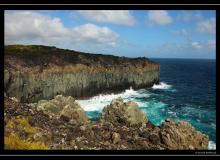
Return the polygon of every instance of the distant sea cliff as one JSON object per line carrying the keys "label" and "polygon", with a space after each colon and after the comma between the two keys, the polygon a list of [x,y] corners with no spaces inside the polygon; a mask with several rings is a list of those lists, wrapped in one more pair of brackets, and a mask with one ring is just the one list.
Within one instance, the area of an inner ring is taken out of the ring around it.
{"label": "distant sea cliff", "polygon": [[5,47],[4,54],[5,58],[4,67],[4,94],[10,97],[15,97],[22,102],[36,102],[42,99],[50,99],[59,94],[76,97],[89,97],[100,93],[120,91],[133,86],[134,89],[150,87],[159,82],[160,68],[159,64],[146,58],[132,58],[120,57],[109,55],[93,54],[85,53],[64,49],[59,49],[55,47],[36,45],[9,45]]}

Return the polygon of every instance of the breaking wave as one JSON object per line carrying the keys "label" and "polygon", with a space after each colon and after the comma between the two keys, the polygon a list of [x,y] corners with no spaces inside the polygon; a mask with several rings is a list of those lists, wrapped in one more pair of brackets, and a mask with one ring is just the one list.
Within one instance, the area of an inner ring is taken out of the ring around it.
{"label": "breaking wave", "polygon": [[208,148],[210,150],[216,150],[216,143],[212,141],[209,141]]}
{"label": "breaking wave", "polygon": [[154,84],[152,88],[155,89],[170,89],[172,86],[173,85],[169,85],[164,82],[160,82],[159,84]]}
{"label": "breaking wave", "polygon": [[118,97],[120,96],[125,100],[131,97],[133,97],[144,96],[134,90],[130,87],[130,89],[128,89],[121,93],[117,94],[101,94],[97,96],[95,96],[89,99],[85,100],[77,100],[77,101],[82,107],[85,111],[101,111],[106,105],[110,104],[113,99]]}

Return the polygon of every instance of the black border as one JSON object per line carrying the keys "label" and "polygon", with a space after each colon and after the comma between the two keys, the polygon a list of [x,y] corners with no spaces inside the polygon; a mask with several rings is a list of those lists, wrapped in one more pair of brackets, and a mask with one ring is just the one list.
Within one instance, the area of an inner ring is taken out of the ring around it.
{"label": "black border", "polygon": [[30,0],[1,0],[0,3],[1,4],[101,4],[99,3],[106,4],[145,4],[220,4],[219,0],[114,0],[107,0],[103,1],[99,0],[92,0],[94,1],[88,0]]}
{"label": "black border", "polygon": [[93,5],[89,4],[70,5],[72,4],[66,5],[67,4],[56,5],[58,4],[52,5],[48,4],[44,5],[33,5],[29,4],[19,5],[1,5],[0,3],[0,10],[46,10],[218,10],[218,7],[220,10],[220,5],[205,5],[201,4],[195,5],[184,4],[180,5],[172,4],[174,5],[159,5],[139,4],[106,4],[108,5],[102,4],[97,4]]}
{"label": "black border", "polygon": [[[220,138],[216,137],[216,143],[217,149],[215,154],[211,154],[212,151],[208,150],[204,151],[176,150],[169,150],[161,151],[147,150],[141,151],[143,150],[109,150],[111,151],[103,150],[96,150],[92,151],[84,150],[79,150],[75,151],[71,150],[51,150],[41,151],[37,150],[33,151],[11,150],[4,150],[4,127],[5,126],[1,125],[1,133],[0,143],[1,141],[0,155],[58,155],[70,155],[75,156],[79,155],[83,156],[94,155],[127,155],[131,156],[136,155],[148,155],[146,156],[153,155],[161,155],[165,156],[172,155],[180,155],[180,156],[184,155],[193,156],[191,155],[200,156],[212,156],[220,153],[219,150],[219,139]],[[4,35],[4,10],[67,10],[90,9],[122,9],[127,10],[125,9],[142,10],[154,9],[158,10],[160,9],[173,10],[216,10],[217,27],[218,25],[218,20],[220,11],[219,11],[217,6],[211,5],[0,5],[1,25],[1,29],[2,35]],[[216,109],[216,118],[217,116],[216,124],[217,125],[216,134],[217,136],[219,133],[218,129],[219,119],[218,114],[219,110],[217,106]],[[1,43],[3,44],[1,49],[2,53],[4,53],[4,36],[1,37]],[[0,111],[1,111],[1,119],[3,125],[4,123],[4,115],[2,107]],[[217,42],[216,47],[216,53],[218,53],[218,36],[215,37]],[[217,60],[218,54],[216,54],[216,65],[218,66]],[[1,69],[5,68],[4,67],[4,63],[2,60],[2,65]],[[215,34],[217,35],[219,34],[218,29]],[[216,77],[216,82],[218,82],[218,75]],[[217,98],[216,106],[218,105],[218,100]],[[4,87],[2,83],[2,92]],[[3,58],[4,61],[4,54],[2,54]],[[218,94],[218,89],[215,94]],[[2,93],[2,97],[4,97],[3,92]],[[217,69],[215,74],[217,75]]]}

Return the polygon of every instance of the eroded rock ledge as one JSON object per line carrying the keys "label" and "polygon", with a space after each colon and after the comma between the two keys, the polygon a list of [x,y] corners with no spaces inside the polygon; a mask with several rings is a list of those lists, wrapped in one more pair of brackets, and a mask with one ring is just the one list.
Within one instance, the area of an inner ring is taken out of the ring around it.
{"label": "eroded rock ledge", "polygon": [[130,87],[135,88],[133,89],[150,87],[155,83],[159,83],[159,72],[160,68],[159,64],[152,61],[146,58],[133,58],[119,57],[110,55],[92,54],[79,52],[71,50],[60,49],[52,47],[33,45],[28,46],[20,45],[10,45],[5,47],[4,80],[4,89],[6,96],[15,97],[22,102],[36,102],[42,99],[51,99],[56,95],[61,94],[66,96],[83,97],[93,96],[96,94],[104,92],[110,92],[121,91]]}
{"label": "eroded rock ledge", "polygon": [[[168,150],[202,150],[208,148],[208,136],[198,131],[188,123],[184,121],[176,122],[172,120],[168,119],[160,126],[154,126],[138,108],[137,104],[133,102],[123,102],[122,98],[115,99],[107,106],[103,109],[103,113],[98,121],[90,121],[83,110],[72,97],[64,97],[60,95],[49,101],[44,100],[34,104],[25,104],[17,102],[11,98],[5,97],[4,101],[5,105],[4,111],[5,131],[5,149],[65,149],[76,150],[80,149],[93,150],[98,150],[102,149],[111,150]],[[17,146],[13,146],[15,140],[16,142]],[[28,146],[24,145],[28,142]]]}

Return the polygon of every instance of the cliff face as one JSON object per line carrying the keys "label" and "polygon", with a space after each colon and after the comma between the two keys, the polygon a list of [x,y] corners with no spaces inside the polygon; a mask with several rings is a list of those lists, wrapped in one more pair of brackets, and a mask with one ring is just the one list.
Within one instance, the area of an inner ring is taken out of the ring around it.
{"label": "cliff face", "polygon": [[99,93],[111,91],[120,91],[127,88],[132,87],[135,89],[145,87],[149,87],[159,82],[159,64],[153,62],[146,58],[132,58],[118,57],[110,55],[92,54],[78,52],[69,50],[59,49],[54,47],[36,46],[11,45],[9,46],[5,46],[4,82],[5,92],[7,96],[16,97],[19,101],[26,102],[35,102],[41,99],[52,99],[55,95],[59,94],[76,97],[83,97],[92,96]]}

